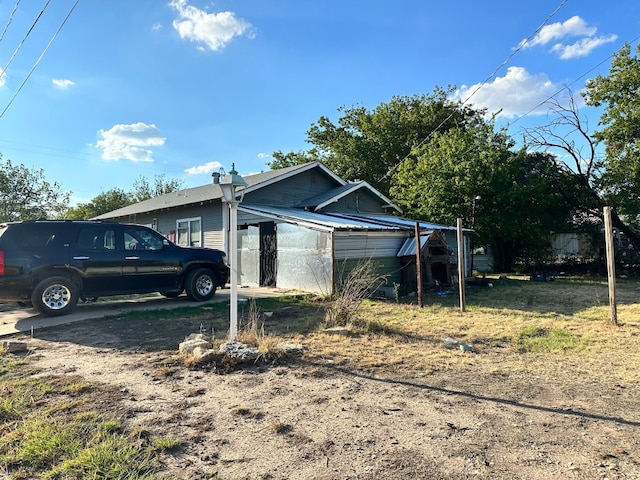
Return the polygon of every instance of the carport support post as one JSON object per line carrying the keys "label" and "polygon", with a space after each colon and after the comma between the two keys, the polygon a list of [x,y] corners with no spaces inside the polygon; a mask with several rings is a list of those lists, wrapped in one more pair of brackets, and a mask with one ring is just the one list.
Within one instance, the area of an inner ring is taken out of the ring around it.
{"label": "carport support post", "polygon": [[457,218],[457,235],[458,257],[458,275],[459,281],[458,281],[460,305],[460,312],[465,313],[465,256],[464,241],[462,225],[462,218]]}

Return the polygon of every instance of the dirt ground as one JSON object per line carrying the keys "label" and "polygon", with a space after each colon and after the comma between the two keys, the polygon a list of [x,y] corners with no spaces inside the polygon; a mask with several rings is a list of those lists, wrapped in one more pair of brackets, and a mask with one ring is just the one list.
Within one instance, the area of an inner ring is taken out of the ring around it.
{"label": "dirt ground", "polygon": [[34,338],[26,338],[32,352],[30,361],[45,375],[78,375],[109,388],[112,397],[104,400],[133,428],[138,425],[185,441],[184,448],[168,457],[164,474],[186,479],[468,479],[639,479],[640,471],[640,386],[582,376],[579,364],[544,371],[527,364],[518,369],[485,368],[482,362],[464,362],[464,352],[454,351],[457,366],[408,376],[387,366],[360,372],[347,362],[308,353],[270,365],[251,365],[221,375],[207,368],[187,368],[175,359],[179,342],[191,331],[176,320],[173,328],[160,328],[151,321],[134,325],[103,319],[37,331]]}

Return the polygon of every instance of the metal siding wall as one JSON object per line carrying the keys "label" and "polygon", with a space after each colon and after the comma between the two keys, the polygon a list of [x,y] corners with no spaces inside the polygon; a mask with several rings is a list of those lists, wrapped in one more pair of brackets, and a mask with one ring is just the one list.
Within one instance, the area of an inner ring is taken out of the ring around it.
{"label": "metal siding wall", "polygon": [[260,271],[259,262],[260,258],[259,245],[259,227],[250,227],[246,229],[238,231],[238,272],[240,284],[254,287],[259,286],[259,275]]}
{"label": "metal siding wall", "polygon": [[409,235],[408,231],[400,232],[370,232],[336,232],[334,236],[335,238],[335,260],[341,260],[357,258],[357,259],[385,257],[395,257],[404,242]]}
{"label": "metal siding wall", "polygon": [[290,224],[281,223],[276,225],[278,250],[276,286],[280,288],[289,288],[324,294],[330,294],[332,290],[332,259],[331,233],[321,232]]}
{"label": "metal siding wall", "polygon": [[401,282],[401,259],[396,256],[409,234],[408,230],[401,232],[334,232],[335,244],[334,264],[335,282],[339,281],[339,277],[344,278],[360,261],[372,259],[375,274],[387,276],[386,286]]}

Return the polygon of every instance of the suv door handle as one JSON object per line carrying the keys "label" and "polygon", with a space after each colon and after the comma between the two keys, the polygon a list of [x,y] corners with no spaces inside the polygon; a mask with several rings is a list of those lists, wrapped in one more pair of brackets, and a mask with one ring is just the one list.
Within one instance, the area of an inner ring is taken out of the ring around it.
{"label": "suv door handle", "polygon": [[125,256],[125,260],[138,260],[141,258],[138,256]]}
{"label": "suv door handle", "polygon": [[87,256],[74,256],[73,259],[76,260],[87,260],[91,257]]}

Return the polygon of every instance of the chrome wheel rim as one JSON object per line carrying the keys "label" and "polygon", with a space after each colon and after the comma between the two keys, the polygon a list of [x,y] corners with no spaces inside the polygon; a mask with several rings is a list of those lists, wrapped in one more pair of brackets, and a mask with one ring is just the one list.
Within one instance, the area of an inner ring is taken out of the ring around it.
{"label": "chrome wheel rim", "polygon": [[72,295],[70,290],[66,286],[57,284],[47,287],[42,294],[42,302],[48,308],[52,310],[59,310],[69,305]]}
{"label": "chrome wheel rim", "polygon": [[208,295],[214,287],[214,285],[211,277],[207,275],[202,275],[197,279],[196,284],[196,290],[199,295],[204,296]]}

